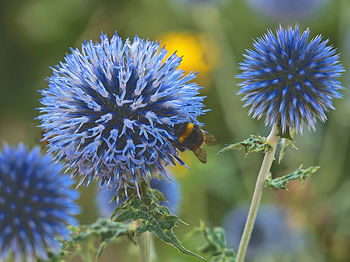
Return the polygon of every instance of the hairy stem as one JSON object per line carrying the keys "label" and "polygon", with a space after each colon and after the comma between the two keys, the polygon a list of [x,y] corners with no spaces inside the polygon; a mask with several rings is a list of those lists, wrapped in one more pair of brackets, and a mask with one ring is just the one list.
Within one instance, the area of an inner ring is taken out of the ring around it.
{"label": "hairy stem", "polygon": [[151,261],[150,256],[150,232],[143,232],[139,237],[139,241],[138,239],[139,244],[140,256],[140,262],[149,262]]}
{"label": "hairy stem", "polygon": [[279,137],[277,136],[278,130],[277,126],[274,125],[266,141],[272,146],[272,150],[268,151],[265,155],[259,172],[254,192],[250,208],[245,226],[243,233],[238,250],[237,256],[236,258],[236,262],[243,262],[244,260],[247,249],[253,229],[256,217],[261,200],[262,195],[265,184],[266,177],[268,176],[274,157],[277,145],[278,145]]}

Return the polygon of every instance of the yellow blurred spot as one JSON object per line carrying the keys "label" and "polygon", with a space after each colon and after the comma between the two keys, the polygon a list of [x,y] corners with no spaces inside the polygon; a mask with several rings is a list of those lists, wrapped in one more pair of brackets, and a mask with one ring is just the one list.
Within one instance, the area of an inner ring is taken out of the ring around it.
{"label": "yellow blurred spot", "polygon": [[[185,176],[189,174],[189,168],[185,166],[181,166],[180,164],[177,165],[169,168],[170,173],[174,175],[177,179],[181,179],[185,177]],[[187,166],[191,166],[190,165],[193,159],[193,153],[190,151],[185,151],[180,153],[180,158],[184,161]]]}
{"label": "yellow blurred spot", "polygon": [[175,52],[180,57],[182,57],[182,61],[180,64],[179,68],[187,72],[188,73],[192,71],[194,72],[198,72],[197,77],[197,81],[202,85],[210,82],[210,74],[213,69],[216,65],[218,57],[217,49],[214,43],[207,35],[203,34],[196,34],[188,32],[169,32],[164,34],[159,37],[162,46],[165,45],[165,48],[168,52],[168,57]]}

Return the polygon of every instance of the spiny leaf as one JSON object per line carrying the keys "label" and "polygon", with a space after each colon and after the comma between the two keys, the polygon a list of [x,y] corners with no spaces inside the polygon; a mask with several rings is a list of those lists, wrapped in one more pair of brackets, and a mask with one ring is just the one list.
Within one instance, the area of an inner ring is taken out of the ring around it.
{"label": "spiny leaf", "polygon": [[[101,241],[96,257],[100,257],[104,248],[109,244],[116,239],[121,236],[126,236],[132,240],[133,231],[132,230],[129,223],[125,224],[116,222],[113,222],[108,219],[104,219],[100,218],[95,222],[89,225],[83,225],[78,228],[76,227],[71,227],[73,234],[71,240],[62,242],[62,250],[57,254],[49,253],[49,262],[56,262],[67,261],[64,257],[80,253],[76,251],[79,249],[79,245],[85,241],[90,240],[90,237],[100,237]],[[87,252],[85,249],[81,252]]]}
{"label": "spiny leaf", "polygon": [[[72,241],[61,240],[62,247],[60,251],[59,252],[55,254],[48,250],[48,259],[46,260],[38,259],[38,262],[63,262],[67,260],[64,258],[72,253],[71,250],[76,250],[76,246],[78,246]],[[77,227],[69,226],[68,228],[71,230],[72,234],[75,234],[79,232],[79,228]]]}
{"label": "spiny leaf", "polygon": [[220,227],[216,227],[212,230],[205,226],[204,222],[200,221],[200,226],[193,230],[192,234],[196,234],[201,233],[205,239],[206,243],[203,247],[200,248],[200,252],[209,256],[209,262],[235,262],[235,254],[233,250],[227,247],[226,239],[224,230]]}
{"label": "spiny leaf", "polygon": [[305,179],[317,171],[320,167],[318,166],[313,166],[303,170],[301,165],[296,171],[287,175],[273,179],[271,175],[271,173],[267,178],[265,184],[266,186],[275,188],[280,189],[286,189],[286,183],[290,181],[299,179],[302,183],[303,183]]}
{"label": "spiny leaf", "polygon": [[101,237],[101,242],[97,253],[97,257],[100,257],[104,248],[109,244],[115,240],[120,236],[127,236],[132,241],[132,231],[129,223],[123,223],[113,222],[108,219],[103,219],[101,218],[91,225],[81,226],[81,232],[73,237],[73,242],[80,242],[85,240],[91,236]]}
{"label": "spiny leaf", "polygon": [[294,137],[295,131],[291,130],[288,134],[288,136],[286,137],[281,137],[280,143],[281,147],[280,153],[279,156],[279,163],[280,163],[284,156],[286,149],[290,146],[297,150],[297,148],[294,141]]}
{"label": "spiny leaf", "polygon": [[257,135],[251,135],[250,137],[240,142],[227,146],[221,150],[217,153],[217,156],[228,150],[232,150],[236,149],[241,150],[243,147],[247,156],[250,152],[260,152],[265,153],[271,150],[272,148],[267,142],[267,138]]}
{"label": "spiny leaf", "polygon": [[181,219],[174,215],[171,215],[168,208],[159,204],[160,201],[164,201],[164,198],[158,190],[154,190],[146,185],[142,185],[141,189],[142,198],[142,202],[136,193],[131,194],[114,212],[112,215],[112,219],[117,222],[121,222],[131,220],[138,221],[138,226],[136,229],[136,234],[141,234],[147,231],[155,233],[158,238],[167,243],[173,246],[185,254],[202,258],[202,257],[186,249],[181,243],[173,232],[173,228],[177,225],[187,225]]}

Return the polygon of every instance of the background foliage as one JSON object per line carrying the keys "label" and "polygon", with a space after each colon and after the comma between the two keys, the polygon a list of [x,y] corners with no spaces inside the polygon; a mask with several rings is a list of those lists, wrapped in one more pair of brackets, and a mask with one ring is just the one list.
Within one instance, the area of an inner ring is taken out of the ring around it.
{"label": "background foliage", "polygon": [[[86,39],[98,40],[101,31],[111,36],[116,29],[124,39],[136,35],[153,40],[161,40],[172,51],[178,50],[178,55],[184,55],[183,70],[198,71],[198,83],[204,87],[202,94],[208,96],[204,104],[213,110],[199,120],[207,124],[205,129],[219,138],[222,144],[208,150],[208,164],[202,165],[190,152],[183,155],[191,169],[177,168],[171,169],[182,187],[182,202],[179,216],[191,226],[175,229],[180,236],[190,231],[191,227],[198,226],[200,218],[209,226],[221,226],[231,208],[249,203],[262,155],[250,154],[244,158],[244,151],[229,151],[216,159],[215,155],[224,145],[243,140],[251,134],[268,135],[262,121],[252,120],[242,108],[243,104],[235,94],[238,90],[234,76],[237,72],[237,63],[241,61],[244,49],[252,47],[252,40],[266,32],[267,28],[275,29],[280,23],[287,25],[288,23],[262,16],[243,0],[232,0],[218,1],[217,5],[199,5],[194,2],[186,7],[185,1],[145,0],[60,0],[15,0],[0,2],[0,143],[16,144],[21,141],[33,146],[40,141],[40,132],[34,119],[39,113],[34,109],[39,106],[39,90],[46,86],[45,78],[51,74],[49,67],[61,60],[71,47],[79,47],[81,42]],[[343,79],[345,88],[344,99],[335,102],[337,110],[328,114],[329,120],[326,125],[318,124],[316,134],[304,130],[304,135],[295,136],[298,151],[288,149],[280,165],[275,164],[272,169],[273,177],[293,172],[301,163],[306,167],[318,165],[322,168],[302,185],[299,181],[288,184],[288,191],[267,189],[263,198],[264,204],[286,207],[288,224],[303,233],[302,247],[290,258],[284,257],[285,261],[350,261],[350,181],[349,174],[350,140],[350,97],[347,89],[350,77],[345,73]],[[316,15],[289,23],[293,26],[297,21],[303,29],[311,27],[311,37],[322,33],[341,53],[342,62],[347,70],[350,66],[350,2],[346,0],[328,0]],[[137,248],[127,240],[122,240],[105,250],[99,261],[137,261]],[[82,212],[78,218],[81,224],[92,223],[100,216],[95,207],[95,189],[91,187],[80,189],[82,193],[80,200]],[[155,240],[158,261],[199,261],[195,258],[183,255],[174,249]],[[269,257],[258,260],[281,261],[280,255],[273,255],[271,250]],[[193,251],[198,247],[192,239],[183,242]],[[71,261],[80,261],[74,257]]]}

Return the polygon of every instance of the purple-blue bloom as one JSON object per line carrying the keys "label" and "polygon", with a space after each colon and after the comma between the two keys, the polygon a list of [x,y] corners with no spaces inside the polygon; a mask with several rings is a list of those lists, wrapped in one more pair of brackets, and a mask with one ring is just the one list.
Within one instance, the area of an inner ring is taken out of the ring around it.
{"label": "purple-blue bloom", "polygon": [[[259,210],[256,219],[254,227],[247,252],[247,258],[254,258],[267,254],[271,257],[275,256],[280,257],[298,251],[301,247],[305,239],[301,231],[292,227],[288,222],[285,209],[272,206],[262,206]],[[238,250],[239,243],[243,232],[249,209],[249,206],[240,206],[233,209],[226,216],[223,227],[224,227],[226,234],[228,247],[234,248],[234,250]]]}
{"label": "purple-blue bloom", "polygon": [[238,94],[243,94],[244,107],[250,106],[249,115],[259,119],[265,115],[265,124],[271,126],[275,123],[281,126],[283,132],[287,132],[291,129],[302,132],[304,122],[310,129],[314,130],[317,118],[323,122],[327,120],[326,113],[329,109],[334,109],[333,99],[343,97],[339,90],[343,89],[339,80],[341,74],[344,70],[339,61],[339,56],[333,46],[327,46],[328,40],[323,40],[320,35],[309,41],[309,28],[300,35],[299,27],[284,29],[280,26],[275,35],[270,30],[265,35],[254,42],[254,49],[246,50],[245,59],[240,65],[242,72],[236,77],[245,80],[240,84],[241,88]]}
{"label": "purple-blue bloom", "polygon": [[[150,188],[159,190],[163,194],[165,201],[159,203],[165,206],[169,209],[170,213],[176,215],[178,212],[179,205],[181,201],[181,197],[180,186],[178,182],[175,178],[172,178],[170,182],[163,179],[154,179],[156,178],[150,180]],[[115,201],[111,201],[115,195],[113,188],[103,187],[97,194],[96,201],[98,209],[101,215],[106,218],[109,218],[113,212],[124,200],[124,199],[119,200],[119,202]]]}
{"label": "purple-blue bloom", "polygon": [[42,156],[38,147],[30,151],[23,144],[19,144],[18,147],[11,147],[6,145],[0,155],[0,260],[5,261],[8,257],[11,251],[15,261],[36,261],[36,258],[48,259],[47,249],[54,253],[59,251],[61,247],[60,243],[57,238],[65,239],[69,239],[69,231],[66,225],[76,225],[77,223],[73,216],[79,213],[79,208],[74,202],[78,197],[78,192],[69,188],[73,182],[69,176],[61,175],[61,165],[52,163],[52,157],[49,155]]}
{"label": "purple-blue bloom", "polygon": [[324,7],[327,0],[265,0],[247,0],[250,6],[258,12],[264,15],[268,18],[273,19],[279,21],[294,21],[311,17],[317,13],[322,7]]}
{"label": "purple-blue bloom", "polygon": [[82,176],[81,183],[88,183],[93,179],[99,179],[102,185],[112,183],[118,193],[121,188],[135,187],[138,191],[138,184],[153,173],[160,173],[166,177],[164,166],[177,163],[184,165],[183,161],[179,158],[177,149],[172,143],[176,139],[173,129],[174,125],[185,122],[193,122],[199,124],[197,117],[205,112],[202,102],[204,98],[198,95],[200,87],[192,81],[195,77],[194,73],[186,74],[177,68],[182,60],[174,53],[166,59],[167,51],[157,43],[141,39],[136,36],[132,42],[128,39],[124,42],[116,33],[110,40],[102,33],[100,43],[86,42],[82,44],[81,50],[74,49],[53,69],[53,75],[48,79],[49,87],[41,92],[43,96],[41,100],[41,126],[45,131],[45,137],[49,143],[49,152],[56,153],[57,160],[66,159],[67,168]]}

